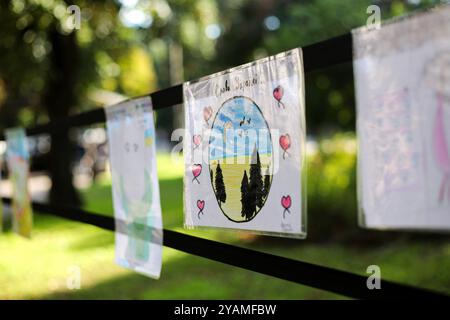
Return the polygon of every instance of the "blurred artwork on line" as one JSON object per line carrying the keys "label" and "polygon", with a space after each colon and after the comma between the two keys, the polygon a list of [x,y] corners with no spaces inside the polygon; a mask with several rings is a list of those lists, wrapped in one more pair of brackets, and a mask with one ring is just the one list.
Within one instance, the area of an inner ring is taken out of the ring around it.
{"label": "blurred artwork on line", "polygon": [[32,212],[30,196],[28,188],[28,181],[30,166],[29,162],[30,158],[25,130],[22,128],[12,128],[5,131],[7,146],[7,161],[9,176],[12,186],[13,191],[12,200],[12,214],[13,230],[20,235],[29,238],[31,237],[32,223]]}
{"label": "blurred artwork on line", "polygon": [[385,24],[378,30],[357,29],[353,31],[354,47],[354,62],[357,109],[357,125],[359,145],[359,163],[358,168],[359,186],[360,224],[365,227],[446,230],[450,229],[450,6],[446,5],[402,19],[396,19]]}
{"label": "blurred artwork on line", "polygon": [[115,240],[116,260],[119,265],[154,278],[159,278],[161,270],[162,256],[162,221],[159,188],[156,167],[155,132],[151,98],[145,97],[124,102],[106,108],[109,151],[109,156],[111,164],[112,188],[116,228]]}

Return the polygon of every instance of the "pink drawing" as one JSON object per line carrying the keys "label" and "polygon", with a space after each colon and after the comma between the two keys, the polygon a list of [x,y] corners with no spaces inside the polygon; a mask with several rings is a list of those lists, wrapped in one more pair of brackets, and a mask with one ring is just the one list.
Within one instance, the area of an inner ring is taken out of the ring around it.
{"label": "pink drawing", "polygon": [[197,206],[199,210],[198,213],[198,217],[200,220],[200,214],[204,214],[203,211],[205,205],[205,201],[203,200],[197,200]]}
{"label": "pink drawing", "polygon": [[285,134],[280,136],[279,141],[280,145],[283,150],[283,159],[285,159],[286,154],[288,155],[290,154],[286,151],[290,148],[291,144],[291,142],[289,134]]}
{"label": "pink drawing", "polygon": [[202,171],[202,165],[200,164],[193,164],[191,167],[192,173],[194,177],[192,181],[197,181],[200,185],[198,178],[200,175]]}
{"label": "pink drawing", "polygon": [[278,103],[278,107],[282,106],[283,108],[284,109],[285,109],[285,105],[284,104],[281,100],[283,98],[284,90],[282,86],[280,85],[278,85],[273,91],[273,95],[275,99],[276,99]]}
{"label": "pink drawing", "polygon": [[292,203],[290,195],[286,195],[288,196],[282,196],[281,201],[281,205],[282,205],[284,209],[283,214],[283,219],[285,218],[285,214],[287,211],[290,215],[289,207],[290,208]]}
{"label": "pink drawing", "polygon": [[438,165],[443,172],[442,182],[441,183],[439,195],[439,202],[442,203],[444,199],[445,195],[445,191],[447,187],[447,197],[450,202],[450,155],[448,142],[447,142],[445,133],[444,114],[444,108],[443,97],[440,95],[438,95],[438,107],[436,113],[434,124],[433,136],[434,140],[433,145]]}
{"label": "pink drawing", "polygon": [[208,122],[211,117],[213,113],[213,110],[211,106],[210,106],[203,108],[203,116],[205,121],[208,126],[209,126],[209,122]]}
{"label": "pink drawing", "polygon": [[199,135],[194,135],[193,138],[194,149],[198,148],[202,141],[202,137]]}

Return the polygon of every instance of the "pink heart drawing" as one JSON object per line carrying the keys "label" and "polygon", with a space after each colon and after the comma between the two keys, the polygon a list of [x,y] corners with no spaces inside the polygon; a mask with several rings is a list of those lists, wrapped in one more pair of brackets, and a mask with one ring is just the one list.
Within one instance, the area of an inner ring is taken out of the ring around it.
{"label": "pink heart drawing", "polygon": [[209,126],[209,122],[208,122],[212,115],[213,111],[212,107],[210,106],[203,108],[203,116],[205,121]]}
{"label": "pink heart drawing", "polygon": [[273,91],[273,97],[277,100],[278,104],[278,107],[282,106],[284,110],[285,106],[284,103],[280,100],[282,99],[284,94],[284,90],[282,86],[280,85],[278,85]]}
{"label": "pink heart drawing", "polygon": [[289,134],[285,134],[280,136],[279,141],[280,145],[283,150],[283,159],[285,159],[286,154],[290,154],[286,151],[290,148],[291,144],[290,136]]}
{"label": "pink heart drawing", "polygon": [[200,183],[198,179],[197,179],[200,175],[202,171],[202,165],[200,164],[193,164],[191,167],[192,173],[194,177],[192,181],[196,180],[200,185]]}
{"label": "pink heart drawing", "polygon": [[203,200],[197,200],[197,207],[201,210],[203,210],[204,209],[205,201]]}
{"label": "pink heart drawing", "polygon": [[205,206],[205,201],[203,200],[199,200],[201,199],[197,200],[197,206],[199,210],[198,213],[198,217],[200,220],[200,214],[203,214],[203,210]]}
{"label": "pink heart drawing", "polygon": [[202,138],[201,135],[194,135],[193,137],[194,149],[198,148],[198,147],[201,143],[202,142]]}
{"label": "pink heart drawing", "polygon": [[281,205],[282,203],[283,208],[288,209],[291,207],[291,199],[290,195],[286,196],[282,196],[281,201]]}
{"label": "pink heart drawing", "polygon": [[286,195],[288,196],[282,196],[281,201],[281,205],[282,205],[284,209],[283,214],[283,220],[285,217],[286,210],[289,214],[290,213],[289,208],[290,208],[292,203],[290,195]]}

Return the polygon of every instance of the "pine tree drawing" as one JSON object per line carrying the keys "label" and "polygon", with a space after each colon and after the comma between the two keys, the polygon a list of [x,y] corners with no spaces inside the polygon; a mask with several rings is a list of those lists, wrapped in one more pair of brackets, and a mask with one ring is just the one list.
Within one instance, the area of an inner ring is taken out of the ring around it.
{"label": "pine tree drawing", "polygon": [[250,219],[256,213],[258,208],[262,208],[264,202],[263,199],[264,192],[263,187],[264,189],[263,181],[261,173],[261,164],[260,160],[259,153],[255,147],[252,155],[252,159],[250,167],[249,189],[248,196],[248,213],[250,213],[250,216],[247,215],[247,219]]}
{"label": "pine tree drawing", "polygon": [[271,176],[269,171],[269,167],[268,169],[267,167],[264,179],[264,187],[263,198],[266,199],[267,199],[269,193],[271,182]]}
{"label": "pine tree drawing", "polygon": [[214,170],[210,169],[210,173],[211,185],[214,186],[213,181],[213,171]]}
{"label": "pine tree drawing", "polygon": [[216,195],[220,208],[222,204],[226,202],[226,193],[222,170],[220,166],[220,162],[218,162],[218,164],[216,168],[215,181],[215,187]]}
{"label": "pine tree drawing", "polygon": [[250,206],[248,201],[249,199],[248,194],[249,196],[249,184],[248,177],[245,169],[244,172],[243,178],[241,184],[241,206],[242,204],[241,211],[241,215],[247,219],[251,217],[253,213],[253,212],[249,210],[251,206]]}

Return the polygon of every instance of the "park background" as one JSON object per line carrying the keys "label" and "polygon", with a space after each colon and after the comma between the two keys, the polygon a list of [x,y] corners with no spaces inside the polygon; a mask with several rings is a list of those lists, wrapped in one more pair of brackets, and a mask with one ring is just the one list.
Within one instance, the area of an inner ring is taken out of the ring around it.
{"label": "park background", "polygon": [[[382,19],[400,16],[441,2],[420,0],[374,1],[307,0],[303,1],[247,0],[216,1],[212,0],[122,0],[112,1],[15,0],[0,2],[0,129],[16,126],[33,126],[150,92],[296,47],[310,44],[349,32],[352,28],[365,25],[368,17],[367,7],[372,4],[380,6]],[[380,266],[382,278],[435,290],[450,294],[450,244],[448,235],[425,233],[363,230],[357,226],[355,113],[352,63],[346,63],[306,74],[307,166],[308,236],[306,241],[259,236],[241,232],[183,229],[182,179],[183,163],[169,155],[176,142],[170,139],[172,131],[184,125],[181,105],[156,112],[158,167],[164,223],[165,228],[292,258],[366,275],[366,268],[373,264]],[[339,296],[165,248],[161,280],[155,281],[114,265],[114,233],[36,212],[32,240],[23,239],[11,232],[9,211],[6,207],[5,231],[0,236],[0,299],[104,299],[108,298],[131,299],[223,298],[228,299],[303,299],[344,298]],[[78,206],[107,215],[113,213],[107,155],[107,144],[104,125],[67,131],[53,136],[43,135],[31,138],[32,170],[30,185],[34,199]],[[66,7],[73,4],[81,9],[81,29],[71,30]],[[78,270],[81,276],[81,289],[68,289],[68,279]],[[10,194],[6,168],[3,164],[1,190],[3,196]],[[0,150],[3,154],[6,146],[2,141]]]}

